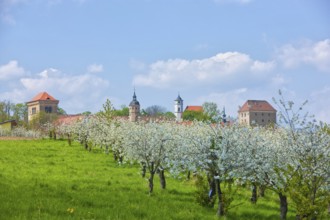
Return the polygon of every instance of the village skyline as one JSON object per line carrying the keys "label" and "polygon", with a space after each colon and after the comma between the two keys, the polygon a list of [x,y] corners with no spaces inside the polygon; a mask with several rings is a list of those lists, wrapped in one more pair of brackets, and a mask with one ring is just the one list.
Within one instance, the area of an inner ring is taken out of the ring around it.
{"label": "village skyline", "polygon": [[217,0],[176,1],[138,0],[116,1],[70,0],[66,1],[56,0],[39,1],[35,0],[9,0],[0,2],[0,100],[9,100],[15,103],[25,103],[41,91],[47,91],[60,101],[59,106],[70,114],[88,111],[98,112],[108,98],[118,110],[123,105],[129,106],[135,88],[136,94],[142,109],[154,105],[164,106],[167,110],[173,112],[174,101],[179,93],[184,101],[184,106],[193,105],[201,105],[205,102],[215,102],[221,110],[225,106],[227,115],[237,117],[238,105],[243,105],[246,100],[266,100],[276,108],[271,97],[278,98],[278,90],[281,89],[287,100],[292,100],[298,105],[308,99],[306,110],[315,115],[317,120],[330,123],[330,51],[330,4],[327,0],[303,1]]}

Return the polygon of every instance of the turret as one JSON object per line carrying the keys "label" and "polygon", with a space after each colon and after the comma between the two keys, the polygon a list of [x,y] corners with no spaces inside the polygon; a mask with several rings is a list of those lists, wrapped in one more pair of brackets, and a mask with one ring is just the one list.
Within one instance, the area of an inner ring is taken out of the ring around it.
{"label": "turret", "polygon": [[176,117],[176,121],[180,121],[182,120],[183,104],[183,100],[180,96],[179,94],[178,96],[174,101],[174,113]]}
{"label": "turret", "polygon": [[136,122],[138,119],[139,114],[140,116],[140,104],[137,100],[137,98],[134,90],[133,99],[130,103],[129,106],[129,120],[132,122]]}

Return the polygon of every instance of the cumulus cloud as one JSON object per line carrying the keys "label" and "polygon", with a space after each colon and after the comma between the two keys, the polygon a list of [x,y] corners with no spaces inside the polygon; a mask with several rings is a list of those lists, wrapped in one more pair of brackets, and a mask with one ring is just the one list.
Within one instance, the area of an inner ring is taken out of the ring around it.
{"label": "cumulus cloud", "polygon": [[[69,113],[77,113],[85,111],[95,111],[99,110],[106,97],[108,97],[107,92],[110,83],[106,80],[93,74],[83,74],[71,75],[63,73],[59,70],[54,68],[49,68],[38,73],[24,76],[18,79],[12,79],[8,82],[12,85],[5,88],[4,92],[0,93],[0,98],[10,100],[16,103],[24,102],[28,101],[41,91],[47,91],[56,98],[60,100],[60,106]],[[11,68],[5,67],[15,73],[20,73],[23,71],[19,68],[17,68],[17,63],[10,64]],[[0,68],[1,71],[5,68]]]}
{"label": "cumulus cloud", "polygon": [[281,62],[286,68],[294,68],[304,64],[313,66],[320,71],[325,72],[330,72],[330,39],[326,39],[321,41],[316,42],[306,41],[297,45],[288,44],[278,49],[277,53],[278,58]]}
{"label": "cumulus cloud", "polygon": [[101,64],[91,64],[93,65],[89,65],[87,69],[89,73],[96,73],[103,72],[103,65]]}
{"label": "cumulus cloud", "polygon": [[25,73],[24,69],[23,68],[18,66],[18,62],[15,60],[11,60],[13,61],[9,61],[8,64],[1,65],[0,68],[0,81],[3,80],[7,80],[19,77],[24,75]]}
{"label": "cumulus cloud", "polygon": [[263,62],[256,60],[256,62],[255,60],[250,68],[252,72],[267,72],[272,71],[275,67],[276,66],[274,61],[264,62]]}
{"label": "cumulus cloud", "polygon": [[266,74],[266,72],[271,71],[275,66],[275,62],[269,62],[253,61],[247,54],[236,52],[228,52],[224,53],[220,53],[214,56],[208,58],[191,60],[179,59],[172,59],[165,61],[158,61],[150,65],[146,74],[140,74],[134,77],[133,82],[134,85],[155,87],[158,88],[167,88],[171,86],[187,86],[189,87],[199,85],[204,85],[225,84],[234,81],[233,79],[239,80],[242,77],[254,77]]}

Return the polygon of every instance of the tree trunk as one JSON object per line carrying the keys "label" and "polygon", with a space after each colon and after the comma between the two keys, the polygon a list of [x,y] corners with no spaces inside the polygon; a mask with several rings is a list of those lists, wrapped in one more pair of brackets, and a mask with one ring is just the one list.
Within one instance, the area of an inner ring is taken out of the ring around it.
{"label": "tree trunk", "polygon": [[154,172],[152,172],[154,171],[150,172],[150,176],[148,180],[149,180],[149,193],[151,194],[153,192],[153,188],[154,184],[153,185]]}
{"label": "tree trunk", "polygon": [[280,203],[280,219],[282,220],[286,220],[287,211],[288,211],[287,197],[284,195],[281,194],[283,193],[279,193]]}
{"label": "tree trunk", "polygon": [[209,174],[208,173],[207,177],[209,185],[210,190],[209,193],[209,197],[211,200],[213,196],[216,195],[217,191],[216,190],[216,183],[213,175]]}
{"label": "tree trunk", "polygon": [[141,162],[142,169],[141,170],[141,174],[142,178],[145,178],[146,172],[146,164],[143,162]]}
{"label": "tree trunk", "polygon": [[221,190],[220,183],[220,179],[218,178],[215,179],[215,184],[218,197],[218,206],[217,215],[220,216],[224,216],[225,214],[224,204],[223,197]]}
{"label": "tree trunk", "polygon": [[192,172],[188,171],[187,176],[187,180],[190,180],[190,177],[191,173]]}
{"label": "tree trunk", "polygon": [[166,181],[164,173],[164,169],[160,168],[159,171],[159,175],[161,187],[163,189],[167,188],[166,187]]}
{"label": "tree trunk", "polygon": [[153,186],[154,186],[153,182],[155,171],[154,166],[154,162],[151,162],[150,166],[148,167],[150,172],[149,183],[149,193],[151,194],[153,191]]}
{"label": "tree trunk", "polygon": [[257,187],[256,183],[253,183],[253,186],[251,200],[252,204],[256,204],[257,202]]}
{"label": "tree trunk", "polygon": [[265,185],[261,185],[259,188],[259,195],[260,197],[264,197],[265,196],[265,192],[266,188]]}
{"label": "tree trunk", "polygon": [[84,145],[84,146],[87,151],[89,147],[86,141],[85,140]]}
{"label": "tree trunk", "polygon": [[71,139],[70,134],[67,134],[68,139],[68,143],[70,147],[71,145]]}

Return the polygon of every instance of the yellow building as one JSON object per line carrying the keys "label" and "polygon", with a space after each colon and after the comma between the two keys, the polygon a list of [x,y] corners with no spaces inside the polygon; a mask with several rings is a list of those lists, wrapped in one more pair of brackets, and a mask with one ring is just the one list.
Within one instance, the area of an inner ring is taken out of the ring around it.
{"label": "yellow building", "polygon": [[37,95],[30,101],[26,103],[28,108],[28,121],[30,121],[37,115],[41,112],[43,112],[51,114],[57,114],[58,110],[58,106],[59,100],[57,100],[46,92],[42,92]]}
{"label": "yellow building", "polygon": [[9,120],[7,121],[1,122],[0,125],[0,129],[4,131],[8,131],[10,132],[16,125],[17,127],[17,124],[15,120]]}

